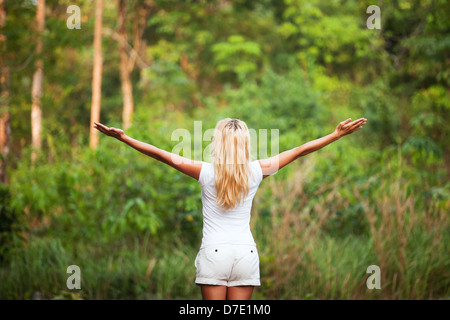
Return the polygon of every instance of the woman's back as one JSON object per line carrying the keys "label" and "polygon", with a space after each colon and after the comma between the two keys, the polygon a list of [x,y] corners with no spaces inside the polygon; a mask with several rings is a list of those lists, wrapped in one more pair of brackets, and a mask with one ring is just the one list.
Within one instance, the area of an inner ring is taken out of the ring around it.
{"label": "woman's back", "polygon": [[263,178],[262,171],[258,160],[249,163],[252,174],[249,180],[249,191],[241,203],[234,208],[226,210],[217,203],[216,198],[217,194],[215,185],[214,168],[214,164],[203,162],[199,178],[199,182],[202,188],[201,196],[203,207],[203,232],[202,247],[219,244],[239,244],[254,245],[255,243],[250,230],[250,219],[252,202],[258,188]]}

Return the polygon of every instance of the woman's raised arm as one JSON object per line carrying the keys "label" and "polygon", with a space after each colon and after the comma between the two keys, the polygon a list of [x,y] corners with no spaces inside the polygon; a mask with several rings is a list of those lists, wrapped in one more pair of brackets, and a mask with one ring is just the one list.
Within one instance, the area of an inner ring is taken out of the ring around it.
{"label": "woman's raised arm", "polygon": [[107,135],[115,138],[127,144],[138,151],[157,160],[167,164],[181,172],[197,180],[199,179],[200,172],[202,165],[202,161],[195,161],[166,151],[149,144],[134,139],[126,135],[123,130],[106,126],[100,123],[94,122],[94,128]]}
{"label": "woman's raised arm", "polygon": [[362,128],[362,126],[366,123],[367,119],[361,118],[352,122],[350,118],[339,123],[334,132],[328,135],[306,143],[298,147],[281,153],[271,158],[259,160],[263,174],[263,178],[275,173],[288,164],[301,157],[320,149],[344,136],[354,132]]}

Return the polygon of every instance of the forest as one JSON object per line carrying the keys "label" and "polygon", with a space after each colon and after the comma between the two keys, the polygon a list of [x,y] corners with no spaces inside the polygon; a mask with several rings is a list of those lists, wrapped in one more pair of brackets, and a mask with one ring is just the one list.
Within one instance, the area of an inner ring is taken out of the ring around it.
{"label": "forest", "polygon": [[[255,158],[269,157],[272,150],[284,151],[333,132],[340,120],[367,118],[365,128],[299,160],[263,181],[253,202],[251,228],[260,256],[261,286],[255,289],[253,300],[386,300],[450,299],[450,89],[450,2],[446,0],[325,1],[315,0],[0,0],[0,299],[144,299],[153,300],[202,299],[196,283],[194,262],[202,237],[202,208],[200,186],[195,180],[93,129],[93,121],[124,130],[128,136],[168,151],[176,150],[183,141],[175,132],[184,132],[196,141],[185,141],[184,156],[204,158],[209,141],[205,132],[225,117],[241,119],[267,143],[267,150],[253,149]],[[80,288],[69,287],[69,265],[81,269]],[[378,266],[380,288],[370,286],[370,266]],[[367,9],[374,4],[379,10],[379,16]]]}

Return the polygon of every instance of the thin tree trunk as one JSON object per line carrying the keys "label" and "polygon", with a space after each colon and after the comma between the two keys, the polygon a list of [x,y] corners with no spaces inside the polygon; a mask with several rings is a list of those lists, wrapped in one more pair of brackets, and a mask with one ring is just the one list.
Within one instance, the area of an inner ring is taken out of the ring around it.
{"label": "thin tree trunk", "polygon": [[93,149],[98,145],[98,131],[93,128],[94,122],[99,122],[100,116],[101,89],[102,75],[102,22],[103,4],[103,0],[97,0],[96,4],[95,15],[94,42],[94,60],[93,69],[92,92],[91,118],[90,121],[90,148]]}
{"label": "thin tree trunk", "polygon": [[130,78],[130,71],[128,67],[129,58],[128,58],[126,45],[127,41],[126,20],[126,10],[127,4],[125,0],[119,0],[118,7],[118,22],[119,34],[123,41],[119,42],[120,58],[120,65],[121,83],[123,98],[123,112],[122,116],[123,126],[124,129],[128,129],[131,124],[132,120],[132,115],[134,111],[133,95],[132,86]]}
{"label": "thin tree trunk", "polygon": [[[132,25],[133,43],[133,48],[136,54],[130,54],[129,52],[128,68],[131,73],[133,69],[138,57],[142,57],[145,56],[146,50],[146,43],[143,37],[144,32],[147,25],[147,22],[151,12],[154,8],[155,4],[153,0],[145,0],[142,2],[135,2],[133,8],[132,13],[133,27]],[[142,63],[142,61],[138,63],[140,68],[144,65],[148,65],[145,67],[149,67],[149,63]]]}
{"label": "thin tree trunk", "polygon": [[41,143],[42,139],[41,135],[42,127],[42,116],[41,99],[43,92],[43,60],[41,56],[43,47],[42,36],[45,26],[45,0],[38,0],[37,5],[36,17],[37,29],[37,36],[36,51],[37,59],[35,63],[35,71],[33,77],[32,88],[31,93],[32,97],[31,116],[32,146],[32,151],[31,158],[33,164],[36,161],[38,152],[41,150]]}
{"label": "thin tree trunk", "polygon": [[[0,62],[0,155],[1,153],[0,162],[0,183],[6,184],[7,178],[7,174],[6,170],[10,143],[10,116],[9,93],[9,86],[10,72],[9,67],[6,62],[6,36],[1,34],[0,35],[0,51],[1,55]],[[0,0],[0,28],[3,28],[6,24],[6,7],[5,0]]]}

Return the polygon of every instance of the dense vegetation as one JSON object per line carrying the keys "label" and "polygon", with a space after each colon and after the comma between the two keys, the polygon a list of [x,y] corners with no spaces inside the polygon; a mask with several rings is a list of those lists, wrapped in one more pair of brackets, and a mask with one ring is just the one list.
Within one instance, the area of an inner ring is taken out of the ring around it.
{"label": "dense vegetation", "polygon": [[[262,286],[255,291],[255,299],[448,299],[450,295],[449,255],[450,167],[450,65],[450,2],[443,0],[402,0],[381,2],[381,30],[366,28],[368,1],[271,0],[147,1],[129,0],[127,30],[131,47],[138,11],[148,5],[140,51],[141,61],[131,72],[135,110],[127,135],[170,151],[180,142],[171,140],[172,131],[181,127],[194,134],[194,121],[202,121],[203,133],[224,117],[241,118],[253,129],[278,129],[280,152],[332,132],[338,122],[350,117],[369,119],[364,129],[305,157],[262,182],[253,205],[251,227],[260,252]],[[31,0],[7,1],[7,24],[0,30],[8,39],[1,58],[11,67],[10,91],[11,139],[6,182],[0,189],[0,299],[29,299],[37,291],[45,298],[120,299],[164,299],[201,298],[195,283],[194,259],[201,240],[202,222],[200,192],[198,182],[103,135],[97,148],[89,149],[89,122],[91,104],[92,50],[95,2],[86,0],[71,1],[81,8],[81,29],[67,29],[66,1],[46,0],[46,28],[43,34],[44,90],[42,98],[42,147],[35,162],[31,163],[31,86],[35,57],[35,6]],[[118,44],[109,31],[117,29],[117,1],[106,1],[103,10],[103,62],[101,122],[114,127],[122,127],[122,100]],[[81,291],[66,289],[67,268],[75,263],[82,271]],[[381,290],[368,290],[366,267],[377,264],[381,271]]]}

